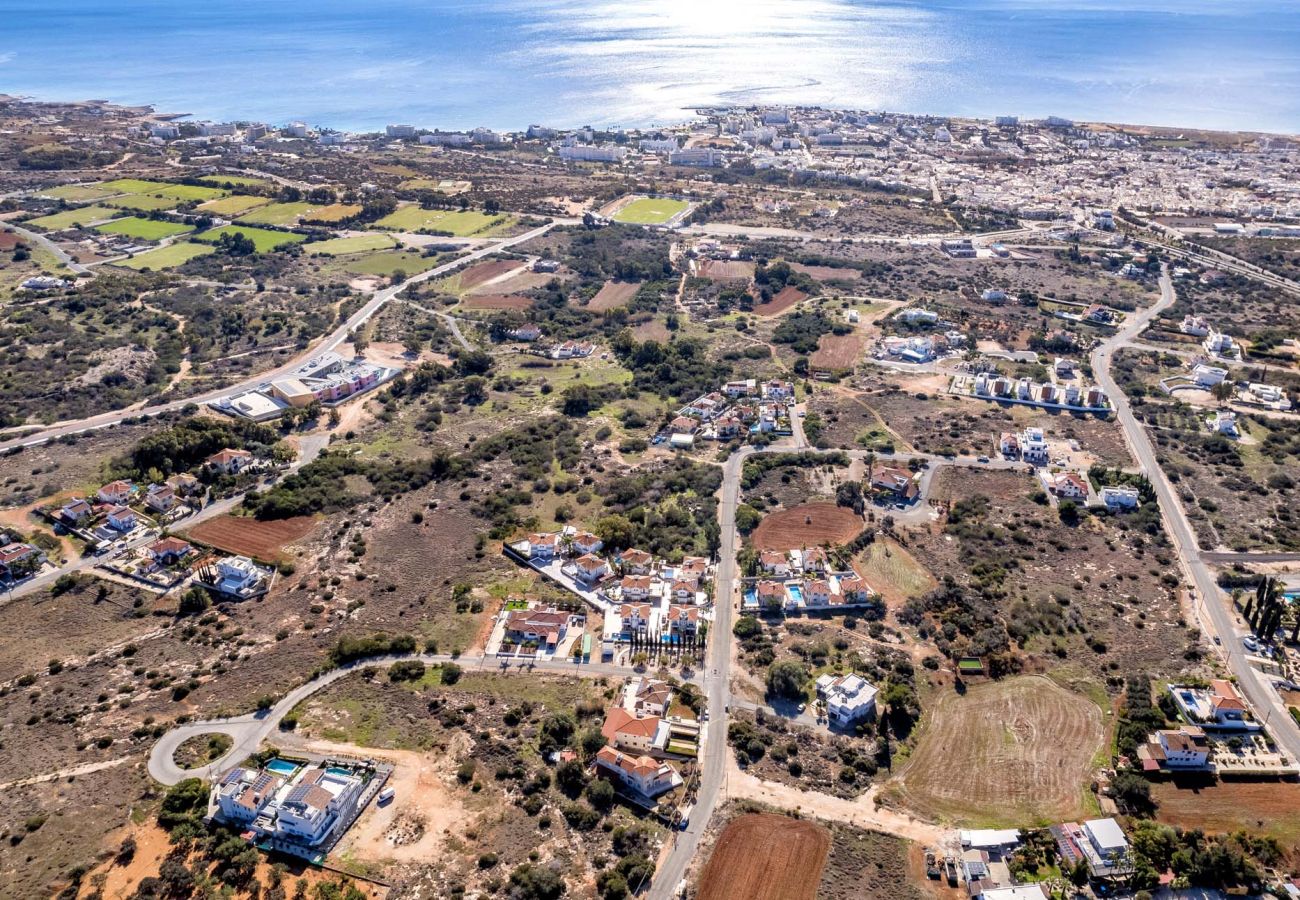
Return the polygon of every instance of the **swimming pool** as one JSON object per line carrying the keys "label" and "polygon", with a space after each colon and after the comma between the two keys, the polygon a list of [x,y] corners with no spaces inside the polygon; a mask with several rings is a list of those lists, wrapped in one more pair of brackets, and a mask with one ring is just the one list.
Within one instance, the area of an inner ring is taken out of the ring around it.
{"label": "swimming pool", "polygon": [[792,584],[787,587],[788,592],[794,601],[798,604],[803,604],[802,585]]}
{"label": "swimming pool", "polygon": [[277,758],[268,762],[265,767],[268,771],[281,775],[289,775],[296,771],[299,765],[284,759]]}
{"label": "swimming pool", "polygon": [[325,769],[326,774],[343,777],[349,777],[353,775],[353,773],[350,769],[339,767],[329,767]]}

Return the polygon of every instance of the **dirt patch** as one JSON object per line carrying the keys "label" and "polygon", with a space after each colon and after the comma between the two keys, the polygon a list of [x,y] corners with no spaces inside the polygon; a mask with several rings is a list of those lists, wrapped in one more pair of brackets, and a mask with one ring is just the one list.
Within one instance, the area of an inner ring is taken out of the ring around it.
{"label": "dirt patch", "polygon": [[526,309],[532,306],[533,299],[525,295],[509,294],[483,294],[467,296],[462,302],[463,307],[470,309],[494,310],[501,309]]}
{"label": "dirt patch", "polygon": [[861,518],[850,509],[830,502],[814,502],[779,511],[766,516],[752,534],[753,546],[760,550],[782,550],[826,544],[837,545],[846,543],[857,535],[863,527]]}
{"label": "dirt patch", "polygon": [[274,561],[288,544],[304,539],[311,533],[317,522],[310,515],[270,521],[259,521],[251,518],[226,515],[214,518],[186,531],[186,536],[224,551],[265,561]]}
{"label": "dirt patch", "polygon": [[1257,835],[1276,838],[1288,855],[1291,867],[1300,861],[1300,783],[1274,780],[1205,782],[1201,780],[1181,777],[1175,780],[1152,782],[1152,797],[1158,804],[1158,819],[1181,828],[1202,830],[1208,833],[1225,834],[1241,830]]}
{"label": "dirt patch", "polygon": [[820,338],[817,350],[809,358],[810,366],[815,370],[831,371],[844,370],[851,370],[862,356],[867,340],[866,333],[856,332],[844,335],[826,334]]}
{"label": "dirt patch", "polygon": [[707,260],[699,268],[699,276],[716,281],[748,282],[752,281],[756,266],[753,261],[727,260]]}
{"label": "dirt patch", "polygon": [[890,610],[900,608],[907,600],[922,596],[937,585],[936,579],[909,551],[890,538],[878,537],[858,558],[856,568],[865,580],[875,589],[880,591],[887,606]]}
{"label": "dirt patch", "polygon": [[754,312],[760,315],[767,316],[777,315],[796,305],[808,297],[809,295],[793,286],[787,286],[766,302],[754,307]]}
{"label": "dirt patch", "polygon": [[470,290],[496,278],[500,277],[521,267],[521,262],[514,260],[494,260],[473,265],[459,274],[459,284],[462,290]]}
{"label": "dirt patch", "polygon": [[830,847],[830,835],[826,829],[814,823],[771,814],[748,814],[733,820],[724,829],[702,874],[698,896],[702,900],[813,900]]}
{"label": "dirt patch", "polygon": [[899,777],[898,787],[906,805],[924,815],[967,822],[1024,826],[1071,819],[1085,812],[1081,804],[1093,759],[1104,738],[1101,710],[1091,700],[1067,690],[1045,677],[1027,676],[970,687],[964,695],[955,692],[939,695],[927,714],[917,746]]}
{"label": "dirt patch", "polygon": [[[922,894],[916,884],[925,879],[923,866],[919,875],[911,869],[911,855],[918,854],[923,864],[923,849],[893,836],[840,824],[832,825],[832,848],[817,890],[818,900],[921,900]],[[954,889],[953,900],[964,895]]]}
{"label": "dirt patch", "polygon": [[819,281],[855,281],[861,278],[861,271],[853,268],[812,265],[807,265],[793,262],[790,267]]}
{"label": "dirt patch", "polygon": [[627,305],[640,289],[644,282],[623,282],[607,281],[592,299],[587,303],[587,309],[597,312],[601,312]]}

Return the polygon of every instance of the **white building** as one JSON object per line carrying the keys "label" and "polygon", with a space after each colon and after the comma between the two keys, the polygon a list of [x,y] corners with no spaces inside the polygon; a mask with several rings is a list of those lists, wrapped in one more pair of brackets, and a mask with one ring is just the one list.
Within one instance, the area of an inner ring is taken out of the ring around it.
{"label": "white building", "polygon": [[1139,491],[1134,488],[1114,486],[1106,486],[1101,489],[1100,495],[1102,500],[1109,509],[1125,509],[1136,508],[1139,504]]}
{"label": "white building", "polygon": [[1234,436],[1238,435],[1238,427],[1236,421],[1235,413],[1227,410],[1219,410],[1207,422],[1211,430],[1223,435]]}
{"label": "white building", "polygon": [[216,567],[218,580],[215,586],[218,591],[237,596],[244,595],[257,590],[267,575],[266,571],[259,567],[248,557],[234,556],[220,560]]}
{"label": "white building", "polygon": [[1204,388],[1212,387],[1224,381],[1229,374],[1226,369],[1199,364],[1193,368],[1192,376],[1197,385]]}
{"label": "white building", "polygon": [[1180,325],[1180,332],[1198,337],[1204,337],[1208,335],[1210,331],[1210,327],[1204,318],[1190,314],[1185,316]]}
{"label": "white building", "polygon": [[1211,329],[1203,342],[1203,346],[1208,352],[1218,355],[1233,355],[1235,348],[1235,343],[1232,337],[1221,332]]}
{"label": "white building", "polygon": [[1049,451],[1042,428],[1036,427],[1028,427],[1020,434],[1020,441],[1021,457],[1024,461],[1035,464],[1043,464],[1048,461]]}
{"label": "white building", "polygon": [[817,678],[816,687],[818,696],[825,701],[829,721],[841,727],[848,727],[874,714],[877,689],[860,676],[853,674],[837,677],[828,674]]}
{"label": "white building", "polygon": [[1123,864],[1129,853],[1129,843],[1120,826],[1114,818],[1088,820],[1083,823],[1082,830],[1091,848],[1107,866],[1117,866]]}
{"label": "white building", "polygon": [[571,145],[562,145],[558,150],[559,158],[569,161],[609,162],[614,163],[621,162],[627,154],[627,148],[617,145],[600,145],[575,144]]}
{"label": "white building", "polygon": [[309,768],[302,774],[279,802],[275,826],[276,835],[311,846],[319,845],[347,815],[354,807],[362,791],[362,781],[355,776],[332,769]]}
{"label": "white building", "polygon": [[669,162],[673,165],[697,167],[719,167],[725,164],[725,157],[722,151],[711,148],[683,148],[670,153]]}
{"label": "white building", "polygon": [[402,139],[413,138],[416,134],[416,129],[414,125],[398,124],[390,124],[386,126],[386,135],[391,138]]}

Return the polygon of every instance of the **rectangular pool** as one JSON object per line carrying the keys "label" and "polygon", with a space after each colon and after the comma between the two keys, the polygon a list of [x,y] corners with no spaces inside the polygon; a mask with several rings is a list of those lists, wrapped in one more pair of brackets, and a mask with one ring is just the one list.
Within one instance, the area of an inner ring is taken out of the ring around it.
{"label": "rectangular pool", "polygon": [[801,605],[803,604],[802,586],[796,584],[792,584],[787,587],[788,592],[795,602]]}
{"label": "rectangular pool", "polygon": [[270,761],[265,765],[265,769],[276,774],[286,776],[290,775],[299,768],[298,764],[279,758],[277,758]]}
{"label": "rectangular pool", "polygon": [[350,769],[338,767],[326,767],[325,774],[343,777],[350,777],[354,774]]}

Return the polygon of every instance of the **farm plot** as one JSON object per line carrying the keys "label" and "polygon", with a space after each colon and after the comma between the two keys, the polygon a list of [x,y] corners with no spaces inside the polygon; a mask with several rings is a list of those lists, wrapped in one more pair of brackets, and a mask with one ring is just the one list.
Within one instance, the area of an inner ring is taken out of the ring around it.
{"label": "farm plot", "polygon": [[358,205],[339,203],[334,203],[314,210],[304,216],[304,221],[332,224],[351,218],[361,212],[363,207]]}
{"label": "farm plot", "polygon": [[706,260],[699,268],[699,276],[715,281],[743,282],[747,283],[753,280],[756,266],[754,262],[741,260]]}
{"label": "farm plot", "polygon": [[826,334],[821,336],[817,349],[809,358],[809,364],[813,369],[825,371],[834,371],[851,370],[862,357],[867,341],[867,335],[863,332],[856,331],[845,335]]}
{"label": "farm plot", "polygon": [[242,224],[282,226],[296,224],[300,218],[306,216],[314,210],[313,204],[305,202],[288,202],[286,203],[273,203],[254,210],[242,216],[237,221]]}
{"label": "farm plot", "polygon": [[286,545],[301,540],[309,535],[315,526],[316,520],[308,515],[279,520],[261,521],[249,518],[223,515],[204,522],[185,532],[187,537],[229,553],[247,556],[264,561],[274,561]]}
{"label": "farm plot", "polygon": [[830,835],[825,828],[815,823],[772,814],[747,814],[734,819],[724,828],[701,875],[698,893],[699,900],[814,900],[830,846]]}
{"label": "farm plot", "polygon": [[[1300,843],[1300,784],[1293,782],[1261,781],[1208,781],[1183,776],[1173,781],[1152,781],[1152,796],[1158,805],[1157,819],[1183,829],[1196,829],[1215,834],[1226,834],[1244,830],[1249,833],[1276,838],[1284,847],[1297,848]],[[1291,856],[1300,855],[1300,849],[1292,849]]]}
{"label": "farm plot", "polygon": [[470,291],[474,289],[521,267],[521,263],[514,260],[493,260],[472,265],[460,272],[455,278],[460,290],[465,291]]}
{"label": "farm plot", "polygon": [[76,184],[69,184],[38,191],[40,196],[66,200],[72,202],[96,201],[120,192],[99,184],[80,185]]}
{"label": "farm plot", "polygon": [[438,257],[431,256],[427,257],[415,252],[394,250],[378,252],[347,262],[346,272],[356,275],[373,275],[390,277],[399,271],[409,275],[423,272],[438,265],[439,261]]}
{"label": "farm plot", "polygon": [[468,309],[482,310],[527,309],[532,305],[533,299],[527,295],[511,294],[479,294],[467,296],[461,304]]}
{"label": "farm plot", "polygon": [[245,188],[266,186],[268,183],[265,179],[248,176],[218,174],[197,179],[202,182],[220,187],[228,185]]}
{"label": "farm plot", "polygon": [[806,299],[809,295],[794,286],[790,285],[785,287],[768,301],[755,307],[753,312],[765,316],[775,316],[791,308]]}
{"label": "farm plot", "polygon": [[186,233],[193,230],[193,226],[162,220],[155,220],[136,217],[128,217],[97,226],[96,230],[105,233],[118,234],[137,239],[153,241]]}
{"label": "farm plot", "polygon": [[793,548],[844,544],[851,540],[863,529],[862,519],[850,509],[828,502],[811,502],[766,515],[752,534],[753,546],[759,550],[787,550]]}
{"label": "farm plot", "polygon": [[684,201],[667,198],[638,198],[624,205],[614,214],[613,219],[619,223],[649,225],[665,224],[688,209],[690,204]]}
{"label": "farm plot", "polygon": [[314,255],[335,256],[390,249],[397,245],[389,235],[379,234],[361,234],[348,237],[336,238],[309,244],[304,247],[305,252]]}
{"label": "farm plot", "polygon": [[203,212],[220,216],[236,216],[271,202],[268,198],[238,194],[203,203],[197,209]]}
{"label": "farm plot", "polygon": [[625,282],[607,281],[592,299],[587,303],[587,309],[597,312],[603,312],[627,305],[636,295],[644,282]]}
{"label": "farm plot", "polygon": [[143,194],[166,197],[176,200],[209,200],[224,196],[227,192],[221,189],[196,185],[187,185],[127,178],[102,183],[101,187],[112,190],[117,193],[132,194]]}
{"label": "farm plot", "polygon": [[807,275],[820,282],[833,281],[855,281],[861,278],[861,271],[854,268],[818,265],[807,265],[799,263],[791,263],[791,268],[797,271]]}
{"label": "farm plot", "polygon": [[872,587],[880,591],[887,606],[894,608],[900,607],[909,599],[920,597],[937,585],[937,580],[910,552],[895,541],[888,538],[877,538],[856,559],[856,568]]}
{"label": "farm plot", "polygon": [[50,231],[58,231],[74,227],[85,227],[97,222],[108,221],[123,215],[122,211],[101,205],[95,205],[64,210],[59,212],[27,221],[23,225]]}
{"label": "farm plot", "polygon": [[924,717],[918,744],[896,782],[900,798],[910,809],[930,818],[993,826],[1027,826],[1072,819],[1086,812],[1082,802],[1095,756],[1106,736],[1098,705],[1042,676],[1026,676],[971,686],[965,694],[945,693],[938,697]]}
{"label": "farm plot", "polygon": [[403,231],[421,231],[447,233],[456,236],[485,235],[499,231],[511,224],[513,219],[505,215],[492,216],[476,211],[456,211],[422,208],[416,204],[400,208],[374,223],[379,228]]}
{"label": "farm plot", "polygon": [[163,210],[170,210],[176,207],[179,201],[170,197],[140,194],[133,194],[110,198],[101,202],[105,205],[143,212]]}
{"label": "farm plot", "polygon": [[214,246],[187,241],[176,243],[138,254],[128,259],[117,261],[114,265],[139,271],[147,269],[155,271],[176,267],[192,259],[214,252]]}
{"label": "farm plot", "polygon": [[306,239],[305,235],[237,225],[228,225],[204,232],[196,236],[194,240],[212,243],[218,242],[223,234],[240,234],[252,241],[257,253],[265,253],[283,245],[300,243]]}

